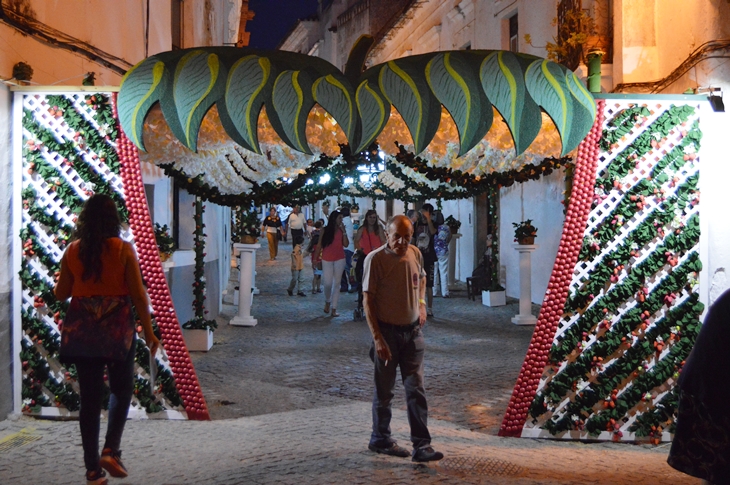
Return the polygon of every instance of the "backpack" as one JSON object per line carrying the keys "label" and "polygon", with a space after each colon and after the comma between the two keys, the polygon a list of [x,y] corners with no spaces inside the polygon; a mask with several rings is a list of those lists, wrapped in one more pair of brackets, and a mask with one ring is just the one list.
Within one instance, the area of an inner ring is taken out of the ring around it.
{"label": "backpack", "polygon": [[431,250],[431,237],[428,225],[421,224],[417,224],[416,229],[415,227],[416,233],[415,244],[423,255],[429,254]]}
{"label": "backpack", "polygon": [[430,248],[430,239],[429,235],[425,232],[418,233],[416,240],[416,245],[422,253],[427,253]]}

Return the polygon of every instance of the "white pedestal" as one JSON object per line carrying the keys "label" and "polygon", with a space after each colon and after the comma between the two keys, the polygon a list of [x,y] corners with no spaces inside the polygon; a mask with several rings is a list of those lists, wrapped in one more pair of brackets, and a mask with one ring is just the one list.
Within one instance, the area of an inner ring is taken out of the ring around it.
{"label": "white pedestal", "polygon": [[256,326],[257,320],[251,316],[251,310],[253,295],[252,291],[253,285],[254,265],[256,249],[260,248],[260,244],[234,244],[234,250],[239,250],[240,263],[239,267],[240,269],[238,310],[238,314],[229,322],[230,325],[243,326]]}
{"label": "white pedestal", "polygon": [[519,314],[511,319],[512,323],[519,325],[535,325],[538,319],[531,314],[531,253],[539,247],[538,245],[525,245],[513,244],[513,247],[519,252],[520,278],[520,287]]}
{"label": "white pedestal", "polygon": [[449,266],[447,278],[447,282],[449,286],[455,285],[455,278],[456,256],[456,240],[462,237],[462,235],[458,233],[456,234],[452,234],[452,238],[449,244]]}

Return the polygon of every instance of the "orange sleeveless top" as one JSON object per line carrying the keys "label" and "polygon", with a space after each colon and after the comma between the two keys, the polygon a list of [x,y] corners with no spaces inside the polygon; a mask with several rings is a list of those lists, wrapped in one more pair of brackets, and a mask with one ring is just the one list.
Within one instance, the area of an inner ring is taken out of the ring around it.
{"label": "orange sleeveless top", "polygon": [[79,242],[75,241],[69,245],[64,257],[73,276],[72,296],[86,297],[95,296],[111,296],[128,295],[129,291],[125,279],[125,269],[121,258],[124,242],[121,238],[110,238],[105,241],[101,257],[102,270],[101,279],[97,282],[93,276],[86,280],[82,280],[83,265],[78,255],[79,249]]}

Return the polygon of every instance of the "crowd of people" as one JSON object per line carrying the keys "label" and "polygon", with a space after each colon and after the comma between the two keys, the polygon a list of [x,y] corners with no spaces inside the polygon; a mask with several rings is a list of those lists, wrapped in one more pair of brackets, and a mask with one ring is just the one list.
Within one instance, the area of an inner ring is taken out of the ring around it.
{"label": "crowd of people", "polygon": [[[324,293],[325,301],[323,312],[335,317],[340,315],[337,309],[340,293],[358,293],[358,303],[354,319],[364,318],[362,287],[363,268],[365,257],[374,250],[386,244],[387,240],[385,223],[374,210],[368,210],[361,221],[353,218],[349,206],[325,213],[326,218],[314,219],[305,217],[300,206],[294,206],[289,216],[284,219],[280,217],[275,207],[271,207],[268,216],[262,221],[261,236],[268,239],[270,262],[277,259],[279,241],[287,241],[287,233],[291,234],[292,242],[291,265],[292,277],[286,293],[303,297],[311,290],[311,294]],[[449,246],[452,236],[452,232],[443,215],[430,204],[426,203],[418,210],[409,210],[406,215],[413,226],[414,234],[410,243],[417,247],[424,261],[427,289],[427,316],[433,316],[433,296],[450,297],[448,285],[449,261]],[[312,273],[311,288],[305,284],[306,275],[304,260],[309,260]]]}

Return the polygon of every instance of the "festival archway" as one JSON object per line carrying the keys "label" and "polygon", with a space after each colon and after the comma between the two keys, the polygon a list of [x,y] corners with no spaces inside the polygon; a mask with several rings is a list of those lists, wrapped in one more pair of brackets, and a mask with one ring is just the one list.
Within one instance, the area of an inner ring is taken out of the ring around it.
{"label": "festival archway", "polygon": [[[332,190],[305,187],[318,172],[336,170],[338,165],[350,170],[362,164],[384,163],[377,141],[392,140],[398,152],[377,178],[350,189],[351,193],[364,192],[375,198],[397,197],[406,200],[430,194],[443,198],[466,198],[476,193],[467,189],[538,177],[567,161],[565,157],[580,144],[579,154],[578,181],[591,176],[596,135],[584,139],[596,120],[595,102],[574,74],[558,64],[532,56],[500,51],[458,51],[433,53],[394,60],[363,71],[362,62],[371,40],[360,38],[343,73],[321,59],[285,52],[268,52],[231,48],[191,49],[160,54],[142,61],[125,76],[118,100],[120,124],[138,149],[162,148],[148,158],[185,182],[189,191],[220,204],[233,205],[262,200],[320,199]],[[581,208],[591,199],[582,188],[571,197],[568,215],[573,220],[579,211],[584,225],[586,213]],[[545,118],[551,119],[553,129],[536,142]],[[548,160],[547,151],[554,150],[559,139],[560,149]],[[401,185],[396,191],[388,182],[388,176]],[[512,147],[504,146],[508,134]],[[490,130],[497,119],[497,129]]]}

